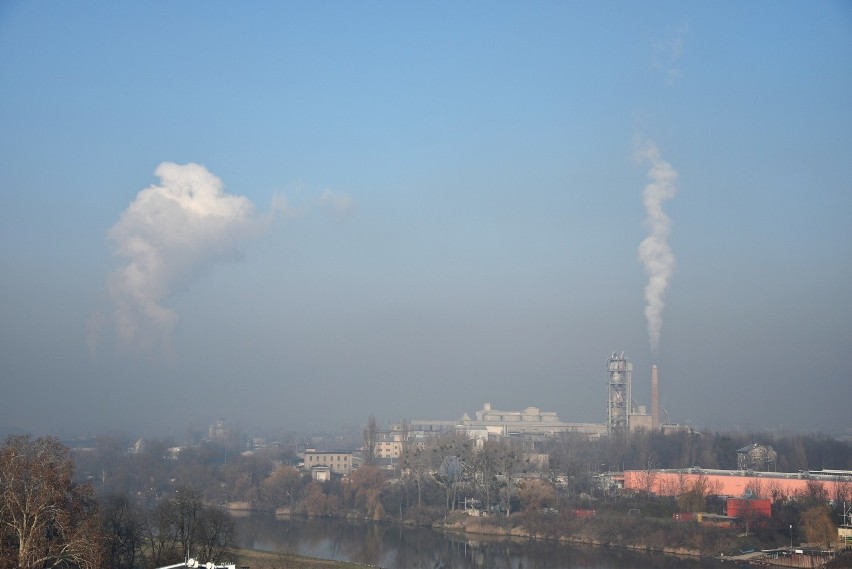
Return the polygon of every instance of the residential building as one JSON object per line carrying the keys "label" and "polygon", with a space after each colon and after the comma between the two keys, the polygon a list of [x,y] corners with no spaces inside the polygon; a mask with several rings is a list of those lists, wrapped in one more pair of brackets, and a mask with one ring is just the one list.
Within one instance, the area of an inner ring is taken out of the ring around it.
{"label": "residential building", "polygon": [[221,442],[228,441],[231,436],[231,431],[230,427],[226,422],[224,418],[220,418],[208,427],[208,440],[216,442]]}
{"label": "residential building", "polygon": [[399,430],[394,430],[390,431],[384,431],[377,433],[377,438],[374,449],[374,457],[381,459],[397,459],[401,456],[404,447],[403,432]]}
{"label": "residential building", "polygon": [[312,478],[313,480],[321,482],[330,480],[331,476],[331,468],[328,466],[315,466],[310,469]]}
{"label": "residential building", "polygon": [[739,470],[750,470],[764,472],[772,472],[776,471],[777,454],[771,446],[761,445],[754,443],[737,450],[737,465]]}
{"label": "residential building", "polygon": [[350,451],[317,451],[313,449],[306,449],[304,453],[304,468],[310,471],[315,467],[320,466],[328,466],[333,474],[346,475],[352,473],[352,465],[353,453]]}

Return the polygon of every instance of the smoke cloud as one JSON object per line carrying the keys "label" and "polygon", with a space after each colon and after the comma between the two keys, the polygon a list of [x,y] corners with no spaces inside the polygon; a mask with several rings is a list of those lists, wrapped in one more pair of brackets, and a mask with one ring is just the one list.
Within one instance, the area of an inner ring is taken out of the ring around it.
{"label": "smoke cloud", "polygon": [[653,48],[653,66],[664,73],[668,85],[673,85],[682,75],[679,65],[679,61],[684,54],[685,42],[686,37],[689,31],[689,27],[687,23],[683,23],[674,30],[672,36],[666,39],[654,43]]}
{"label": "smoke cloud", "polygon": [[354,200],[350,195],[343,193],[325,189],[322,193],[319,200],[320,206],[324,208],[328,211],[337,219],[341,221],[349,217],[354,209]]}
{"label": "smoke cloud", "polygon": [[668,241],[671,231],[671,221],[662,208],[664,202],[673,198],[678,190],[675,185],[678,175],[669,163],[662,159],[656,146],[649,140],[640,145],[637,151],[637,158],[649,164],[648,177],[651,181],[643,188],[643,201],[646,212],[645,224],[649,233],[639,246],[639,256],[648,277],[648,282],[645,288],[645,313],[651,349],[656,356],[658,352],[662,323],[662,313],[664,306],[664,297],[675,268],[675,260]]}
{"label": "smoke cloud", "polygon": [[215,262],[235,257],[237,242],[252,232],[259,223],[255,217],[253,205],[246,197],[224,193],[222,181],[203,166],[191,163],[182,165],[164,161],[155,171],[161,183],[142,190],[107,234],[114,247],[114,253],[127,262],[108,277],[107,289],[112,308],[108,322],[114,326],[121,345],[144,350],[169,350],[171,334],[177,321],[177,313],[163,303],[179,287],[184,286],[203,270]]}
{"label": "smoke cloud", "polygon": [[273,217],[277,217],[282,219],[285,221],[293,221],[299,219],[304,216],[304,212],[300,209],[292,205],[287,197],[279,193],[275,193],[272,198],[271,207],[271,213]]}

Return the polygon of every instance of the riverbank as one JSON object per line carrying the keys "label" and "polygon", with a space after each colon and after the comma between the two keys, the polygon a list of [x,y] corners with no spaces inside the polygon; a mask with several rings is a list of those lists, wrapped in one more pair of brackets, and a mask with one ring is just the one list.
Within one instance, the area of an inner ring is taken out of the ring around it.
{"label": "riverbank", "polygon": [[653,545],[647,542],[633,543],[627,543],[622,541],[604,540],[594,531],[582,531],[568,535],[559,535],[552,532],[542,533],[531,532],[523,526],[503,527],[493,524],[474,521],[470,522],[441,523],[433,526],[437,529],[469,535],[481,535],[497,537],[507,537],[525,539],[537,541],[554,541],[576,545],[618,548],[644,552],[662,553],[671,555],[713,558],[713,554],[699,549],[680,546]]}
{"label": "riverbank", "polygon": [[479,518],[461,515],[451,516],[432,525],[437,529],[472,534],[522,538],[534,540],[556,541],[565,543],[611,547],[697,557],[713,557],[725,549],[736,546],[736,540],[713,528],[690,527],[688,532],[679,527],[646,518],[640,522],[613,518],[603,518],[579,520],[566,517],[555,517],[545,520],[539,517]]}
{"label": "riverbank", "polygon": [[852,551],[845,551],[840,554],[834,559],[830,561],[825,565],[825,569],[852,569]]}
{"label": "riverbank", "polygon": [[345,569],[368,568],[372,566],[355,563],[316,558],[281,552],[264,551],[244,548],[238,548],[235,552],[239,559],[238,567],[250,567],[250,569]]}
{"label": "riverbank", "polygon": [[[464,534],[506,537],[546,541],[556,541],[578,545],[590,545],[652,553],[660,553],[683,557],[697,557],[741,564],[786,567],[830,567],[834,569],[852,569],[852,551],[840,551],[826,563],[826,557],[818,554],[772,555],[773,551],[755,550],[746,554],[727,554],[723,551],[743,551],[742,545],[746,545],[743,536],[713,528],[702,527],[697,525],[673,525],[662,523],[658,520],[644,520],[641,531],[629,532],[621,519],[615,522],[602,520],[558,521],[542,526],[540,518],[526,521],[522,518],[500,524],[498,519],[487,519],[456,516],[432,525],[437,529]],[[690,541],[698,547],[689,547],[686,540]],[[688,531],[681,531],[685,526]]]}

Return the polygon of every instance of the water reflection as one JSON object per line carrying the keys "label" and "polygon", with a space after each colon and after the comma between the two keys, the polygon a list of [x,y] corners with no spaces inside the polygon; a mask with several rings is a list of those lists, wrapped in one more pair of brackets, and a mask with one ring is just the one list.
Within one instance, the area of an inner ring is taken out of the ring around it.
{"label": "water reflection", "polygon": [[444,533],[427,528],[415,528],[389,524],[324,519],[280,518],[258,514],[236,520],[240,546],[272,551],[292,552],[311,556],[372,565],[389,569],[699,569],[719,568],[720,564],[714,561],[684,558],[595,547],[575,547],[560,543],[464,536]]}

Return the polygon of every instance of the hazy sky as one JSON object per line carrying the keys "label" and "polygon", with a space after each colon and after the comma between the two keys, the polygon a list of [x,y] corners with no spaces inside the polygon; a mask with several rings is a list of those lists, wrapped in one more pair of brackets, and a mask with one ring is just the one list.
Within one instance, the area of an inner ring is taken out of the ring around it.
{"label": "hazy sky", "polygon": [[0,13],[0,431],[79,433],[117,428],[151,434],[180,433],[223,417],[246,429],[361,425],[371,413],[383,424],[402,417],[455,419],[490,402],[497,409],[543,408],[569,421],[605,420],[605,358],[616,349],[635,361],[634,396],[649,405],[650,364],[660,365],[661,399],[672,420],[713,428],[785,428],[836,431],[852,427],[852,8],[849,2],[187,2],[2,2]]}

